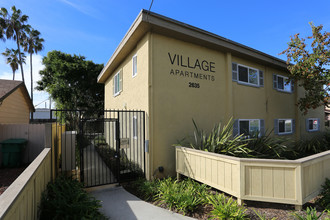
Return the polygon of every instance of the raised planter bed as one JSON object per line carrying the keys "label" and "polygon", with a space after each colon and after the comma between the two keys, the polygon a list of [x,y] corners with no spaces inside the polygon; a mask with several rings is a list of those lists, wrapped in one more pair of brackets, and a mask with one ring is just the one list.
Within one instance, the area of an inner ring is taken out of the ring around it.
{"label": "raised planter bed", "polygon": [[321,153],[295,160],[259,159],[239,158],[213,153],[177,146],[176,149],[176,171],[179,179],[180,174],[196,180],[236,197],[240,204],[245,200],[260,201],[289,204],[293,204],[297,210],[301,209],[303,204],[309,201],[318,195],[326,178],[330,178],[330,151],[326,151]]}

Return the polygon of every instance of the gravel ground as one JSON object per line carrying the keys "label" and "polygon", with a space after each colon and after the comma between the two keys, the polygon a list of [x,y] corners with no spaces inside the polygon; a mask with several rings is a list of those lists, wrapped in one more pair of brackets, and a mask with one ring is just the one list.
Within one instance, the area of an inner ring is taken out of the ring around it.
{"label": "gravel ground", "polygon": [[12,182],[14,182],[17,177],[24,171],[27,166],[21,166],[23,167],[15,168],[0,168],[0,195],[9,187]]}

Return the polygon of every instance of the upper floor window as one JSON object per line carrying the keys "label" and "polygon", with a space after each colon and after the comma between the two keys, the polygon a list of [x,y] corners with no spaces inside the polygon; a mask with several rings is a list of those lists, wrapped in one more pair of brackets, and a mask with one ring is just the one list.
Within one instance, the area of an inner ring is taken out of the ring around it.
{"label": "upper floor window", "polygon": [[237,81],[239,83],[260,87],[264,86],[263,71],[250,67],[235,63],[232,63],[232,69],[233,81]]}
{"label": "upper floor window", "polygon": [[137,55],[134,55],[132,59],[132,77],[135,77],[137,74]]}
{"label": "upper floor window", "polygon": [[306,129],[308,132],[319,131],[320,129],[320,119],[318,118],[310,118],[306,119]]}
{"label": "upper floor window", "polygon": [[289,81],[288,77],[287,77],[280,75],[273,74],[273,88],[279,91],[287,92],[292,93],[294,90],[294,83],[291,81]]}
{"label": "upper floor window", "polygon": [[122,71],[119,71],[118,74],[117,72],[113,78],[113,95],[115,96],[119,95],[122,90]]}

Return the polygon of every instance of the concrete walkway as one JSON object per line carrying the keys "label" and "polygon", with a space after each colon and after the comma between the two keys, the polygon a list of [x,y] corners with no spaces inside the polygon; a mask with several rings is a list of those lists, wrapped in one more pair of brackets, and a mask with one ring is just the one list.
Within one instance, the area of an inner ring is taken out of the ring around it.
{"label": "concrete walkway", "polygon": [[144,220],[167,220],[172,219],[187,220],[191,220],[194,218],[187,217],[153,205],[149,203],[145,202],[141,200],[135,196],[129,193],[122,187],[117,187],[113,185],[107,185],[109,186],[96,187],[87,189],[88,192],[97,199],[101,201],[102,207],[100,211],[107,216],[112,220],[137,220],[135,219]]}

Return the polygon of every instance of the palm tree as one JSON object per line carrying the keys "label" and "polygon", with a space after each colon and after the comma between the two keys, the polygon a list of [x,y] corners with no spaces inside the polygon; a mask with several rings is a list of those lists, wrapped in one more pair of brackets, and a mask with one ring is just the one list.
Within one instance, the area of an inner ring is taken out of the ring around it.
{"label": "palm tree", "polygon": [[43,49],[43,45],[44,39],[39,37],[40,36],[40,32],[39,31],[32,28],[28,25],[27,25],[25,29],[26,35],[25,39],[23,43],[24,51],[29,53],[30,55],[30,64],[31,84],[31,99],[33,103],[33,76],[32,59],[32,55],[35,54],[36,54]]}
{"label": "palm tree", "polygon": [[5,8],[1,8],[0,17],[1,15],[4,24],[1,25],[5,27],[5,34],[7,39],[13,39],[16,41],[18,53],[19,60],[18,64],[19,63],[21,69],[22,79],[24,83],[24,79],[23,62],[22,54],[20,48],[24,35],[24,32],[28,18],[28,16],[26,15],[22,15],[22,13],[20,9],[17,10],[15,6],[11,7],[12,12],[11,17],[8,12]]}
{"label": "palm tree", "polygon": [[[6,48],[5,52],[1,53],[6,57],[6,63],[9,64],[12,69],[13,73],[13,80],[15,80],[15,73],[17,69],[18,71],[19,65],[19,61],[18,50],[12,49],[10,49]],[[23,60],[22,61],[24,64],[25,62],[25,58],[26,58],[25,54],[22,53],[21,56]]]}

